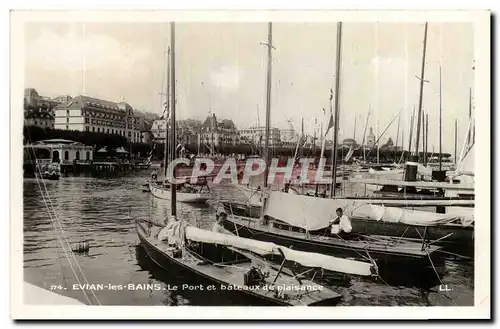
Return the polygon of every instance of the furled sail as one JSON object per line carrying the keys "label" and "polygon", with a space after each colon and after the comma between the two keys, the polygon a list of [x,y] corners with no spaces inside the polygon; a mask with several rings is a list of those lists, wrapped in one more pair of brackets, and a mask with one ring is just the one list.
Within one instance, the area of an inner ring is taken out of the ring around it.
{"label": "furled sail", "polygon": [[378,205],[364,204],[350,210],[346,212],[348,216],[355,218],[363,218],[386,222],[401,223],[416,226],[434,226],[441,225],[457,221],[462,221],[461,215],[455,214],[440,214],[394,207],[387,207]]}
{"label": "furled sail", "polygon": [[372,264],[353,260],[339,258],[316,253],[304,252],[293,250],[273,243],[244,238],[238,236],[200,229],[195,227],[190,226],[185,228],[185,237],[190,240],[199,242],[219,244],[254,252],[260,255],[280,255],[280,249],[288,260],[296,262],[308,267],[316,267],[337,272],[359,275],[366,275],[368,276],[373,274],[371,270]]}
{"label": "furled sail", "polygon": [[[456,221],[460,221],[464,222],[464,218],[459,214],[440,214],[416,210],[412,210],[396,207],[388,207],[381,205],[371,205],[369,200],[343,199],[330,199],[309,197],[300,195],[296,195],[273,191],[269,196],[264,207],[264,215],[270,216],[276,219],[297,227],[303,228],[309,231],[319,230],[328,226],[331,218],[336,216],[335,212],[337,208],[342,208],[347,216],[354,218],[370,219],[377,221],[400,223],[417,226],[433,226],[445,224]],[[282,207],[285,203],[286,207]]]}

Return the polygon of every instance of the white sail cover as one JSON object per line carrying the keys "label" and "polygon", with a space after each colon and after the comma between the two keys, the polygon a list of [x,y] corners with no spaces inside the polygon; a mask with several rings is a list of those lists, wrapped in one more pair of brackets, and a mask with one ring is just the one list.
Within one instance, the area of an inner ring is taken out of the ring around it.
{"label": "white sail cover", "polygon": [[201,229],[191,226],[185,228],[185,235],[186,239],[194,241],[201,242],[219,244],[230,246],[247,250],[254,252],[260,255],[272,254],[275,247],[276,246],[272,243],[243,238],[234,235],[230,235],[206,230]]}
{"label": "white sail cover", "polygon": [[400,223],[417,226],[433,226],[445,224],[462,219],[456,214],[440,214],[394,207],[388,207],[377,205],[365,204],[346,211],[347,215],[354,218],[364,218],[379,221],[396,223]]}
{"label": "white sail cover", "polygon": [[273,243],[244,238],[238,236],[205,230],[190,226],[185,228],[185,237],[190,240],[199,242],[219,244],[254,252],[260,255],[272,254],[276,255],[280,255],[279,250],[280,248],[287,260],[296,262],[308,267],[319,267],[328,270],[344,273],[359,275],[372,275],[370,269],[373,264],[334,257],[316,253],[304,252],[293,250]]}
{"label": "white sail cover", "polygon": [[272,191],[269,195],[264,207],[263,214],[285,222],[293,226],[300,227],[310,231],[318,230],[329,226],[329,219],[336,215],[336,209],[340,207],[344,209],[353,202],[342,200],[338,200],[331,199],[310,197],[308,196],[285,193],[276,191]]}
{"label": "white sail cover", "polygon": [[457,220],[464,221],[460,214],[440,214],[422,211],[412,210],[396,207],[386,207],[382,205],[371,205],[368,200],[344,199],[331,199],[310,197],[301,195],[296,195],[273,191],[270,194],[264,208],[264,215],[270,216],[276,219],[297,227],[310,231],[318,230],[327,227],[330,219],[336,217],[336,208],[342,208],[347,216],[352,218],[369,219],[377,221],[391,222],[419,226],[434,226],[449,223]]}

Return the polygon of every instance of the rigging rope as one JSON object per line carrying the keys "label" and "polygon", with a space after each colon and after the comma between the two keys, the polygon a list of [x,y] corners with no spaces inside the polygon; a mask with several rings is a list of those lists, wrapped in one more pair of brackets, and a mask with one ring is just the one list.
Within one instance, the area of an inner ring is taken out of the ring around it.
{"label": "rigging rope", "polygon": [[[53,225],[59,241],[60,242],[69,264],[73,272],[78,283],[81,284],[75,270],[71,264],[70,258],[61,240],[61,236],[63,237],[63,241],[65,241],[70,254],[73,258],[77,267],[86,283],[89,283],[74,254],[71,250],[71,246],[66,237],[61,223],[55,211],[55,209],[51,201],[45,182],[42,178],[42,184],[45,189],[41,189],[40,178],[36,177],[36,180],[41,193],[44,204],[47,209],[50,218]],[[42,173],[40,168],[36,160],[36,154],[35,157],[35,171],[42,177]],[[55,218],[61,230],[61,234],[59,235],[51,213],[51,208]],[[101,305],[98,299],[93,290],[90,291],[94,297],[99,305]],[[92,304],[84,290],[82,290],[88,302]],[[47,203],[44,193],[44,190],[46,194],[49,202]],[[28,131],[28,140],[31,140],[31,138]],[[30,159],[32,160],[30,151],[28,152]],[[50,208],[48,204],[48,203],[50,203]]]}

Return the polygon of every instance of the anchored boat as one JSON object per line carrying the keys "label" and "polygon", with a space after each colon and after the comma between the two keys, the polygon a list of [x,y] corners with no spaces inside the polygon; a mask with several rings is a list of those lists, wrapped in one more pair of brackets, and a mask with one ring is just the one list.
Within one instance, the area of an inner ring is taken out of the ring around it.
{"label": "anchored boat", "polygon": [[207,184],[201,186],[187,183],[181,184],[160,183],[150,182],[149,185],[149,191],[156,197],[160,199],[169,200],[171,199],[171,187],[175,185],[177,201],[185,203],[205,203],[210,197],[210,191]]}
{"label": "anchored boat", "polygon": [[[325,262],[324,256],[318,259],[312,258],[275,245],[200,229],[185,224],[179,221],[169,223],[166,227],[150,222],[136,220],[136,229],[141,242],[148,256],[158,265],[168,271],[179,271],[186,276],[186,280],[193,279],[200,283],[215,284],[221,289],[252,297],[262,303],[272,305],[299,306],[330,305],[335,304],[340,300],[341,295],[319,284],[303,278],[284,267],[285,261],[278,267],[258,256],[280,252],[285,259],[289,257],[293,260],[300,260],[310,266],[340,268],[347,265],[341,262]],[[371,264],[357,262],[355,266],[350,265],[353,271],[361,271],[369,273]],[[317,264],[318,260],[324,264]]]}
{"label": "anchored boat", "polygon": [[[380,235],[374,235],[354,234],[355,238],[348,240],[332,235],[328,231],[329,220],[339,205],[332,204],[335,200],[308,197],[273,191],[266,200],[261,218],[255,218],[243,216],[219,209],[219,224],[231,232],[242,237],[274,242],[283,245],[291,246],[295,249],[322,253],[330,255],[341,256],[347,255],[358,258],[372,258],[377,261],[410,260],[426,260],[430,254],[441,248],[430,243],[425,231],[423,237],[418,240],[401,237],[392,237]],[[407,226],[417,225],[425,227],[434,224],[415,221],[403,223]],[[357,215],[369,214],[366,208],[357,209],[351,208]],[[345,209],[346,214],[349,214],[349,209]],[[420,216],[418,220],[423,220]]]}

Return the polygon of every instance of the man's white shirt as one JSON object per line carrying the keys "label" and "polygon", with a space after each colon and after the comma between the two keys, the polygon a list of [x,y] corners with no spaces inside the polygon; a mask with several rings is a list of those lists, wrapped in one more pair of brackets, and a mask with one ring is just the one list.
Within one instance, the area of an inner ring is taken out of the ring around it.
{"label": "man's white shirt", "polygon": [[[334,234],[340,234],[338,233],[343,232],[350,233],[352,230],[351,222],[350,220],[346,215],[342,215],[339,220],[339,224],[332,224],[331,227],[331,233]],[[333,220],[329,221],[332,222],[332,223],[338,219],[337,215]]]}

